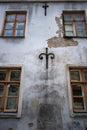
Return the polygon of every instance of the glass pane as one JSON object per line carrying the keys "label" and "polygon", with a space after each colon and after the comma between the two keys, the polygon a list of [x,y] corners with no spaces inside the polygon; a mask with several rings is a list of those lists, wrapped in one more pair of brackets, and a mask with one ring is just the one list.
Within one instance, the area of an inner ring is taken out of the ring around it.
{"label": "glass pane", "polygon": [[12,15],[7,15],[7,21],[14,21],[15,19],[15,15],[11,14]]}
{"label": "glass pane", "polygon": [[77,30],[78,35],[77,33],[77,35],[82,37],[86,36],[86,34],[85,30]]}
{"label": "glass pane", "polygon": [[0,71],[0,79],[1,81],[5,80],[6,76],[6,71]]}
{"label": "glass pane", "polygon": [[67,21],[72,21],[73,20],[72,15],[73,14],[64,14],[64,20]]}
{"label": "glass pane", "polygon": [[84,15],[82,14],[74,14],[76,20],[84,20]]}
{"label": "glass pane", "polygon": [[4,85],[2,84],[0,84],[0,96],[3,95],[4,87]]}
{"label": "glass pane", "polygon": [[17,98],[9,98],[8,96],[6,104],[6,109],[10,110],[11,109],[12,110],[16,110],[17,108]]}
{"label": "glass pane", "polygon": [[70,32],[71,31],[66,31],[65,34],[65,36],[74,36],[73,32],[72,31]]}
{"label": "glass pane", "polygon": [[82,96],[82,92],[81,85],[72,85],[72,92],[73,96]]}
{"label": "glass pane", "polygon": [[19,22],[17,23],[16,24],[16,29],[24,29],[24,23]]}
{"label": "glass pane", "polygon": [[80,77],[80,72],[78,71],[70,71],[70,76],[72,81],[73,80],[80,81],[81,80]]}
{"label": "glass pane", "polygon": [[84,71],[85,80],[87,81],[87,70]]}
{"label": "glass pane", "polygon": [[4,36],[12,36],[12,30],[5,30]]}
{"label": "glass pane", "polygon": [[24,31],[25,30],[16,30],[16,36],[23,36],[24,34],[23,35]]}
{"label": "glass pane", "polygon": [[66,24],[65,27],[65,31],[73,31],[73,24]]}
{"label": "glass pane", "polygon": [[25,15],[20,14],[22,15],[17,15],[17,20],[21,21],[25,20]]}
{"label": "glass pane", "polygon": [[0,99],[0,109],[1,111],[2,100],[1,96]]}
{"label": "glass pane", "polygon": [[6,25],[5,29],[12,29],[14,24],[15,23],[6,23]]}
{"label": "glass pane", "polygon": [[19,85],[8,85],[8,96],[18,96],[19,89]]}
{"label": "glass pane", "polygon": [[13,81],[19,81],[20,79],[20,71],[11,71],[10,80]]}
{"label": "glass pane", "polygon": [[85,24],[82,22],[77,22],[76,25],[77,29],[85,29]]}
{"label": "glass pane", "polygon": [[73,99],[74,105],[74,109],[84,109],[84,105],[83,98],[75,98]]}

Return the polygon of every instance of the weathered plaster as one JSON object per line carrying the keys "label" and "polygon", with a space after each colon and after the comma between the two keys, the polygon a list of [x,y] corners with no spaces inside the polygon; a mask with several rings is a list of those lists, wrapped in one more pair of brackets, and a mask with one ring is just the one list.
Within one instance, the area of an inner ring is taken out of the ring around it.
{"label": "weathered plaster", "polygon": [[55,17],[55,20],[57,24],[58,28],[57,32],[56,32],[58,35],[58,37],[55,36],[49,39],[48,40],[48,47],[51,47],[49,48],[54,47],[55,48],[60,47],[73,46],[77,46],[78,44],[78,42],[71,38],[65,38],[63,37],[64,33],[63,28],[63,24],[61,22],[61,17]]}
{"label": "weathered plaster", "polygon": [[[22,111],[20,119],[14,117],[4,118],[0,117],[0,130],[9,130],[11,127],[15,130],[38,130],[42,126],[38,123],[39,119],[42,122],[44,130],[51,130],[51,125],[53,129],[58,129],[59,123],[62,130],[73,130],[72,124],[73,124],[73,117],[70,116],[70,111],[68,91],[68,84],[69,80],[67,77],[67,72],[69,72],[68,67],[67,69],[67,64],[73,64],[84,65],[84,62],[87,66],[87,39],[76,39],[77,43],[72,39],[63,39],[62,35],[63,35],[62,25],[61,30],[57,29],[57,25],[59,26],[58,21],[59,21],[61,25],[61,18],[60,18],[62,11],[68,9],[73,10],[74,8],[79,10],[83,9],[87,11],[87,2],[83,3],[62,2],[58,3],[52,2],[48,2],[49,7],[47,10],[47,16],[44,16],[44,9],[41,7],[45,4],[42,2],[32,3],[25,2],[25,3],[21,1],[20,3],[0,3],[0,33],[1,35],[4,18],[5,11],[16,10],[22,10],[22,9],[27,11],[27,19],[26,24],[25,39],[18,39],[0,38],[0,66],[18,65],[21,64],[22,66],[21,92],[22,100],[21,98],[22,106],[18,108]],[[57,47],[49,47],[49,52],[55,53],[55,60],[49,60],[49,67],[46,71],[46,64],[45,57],[42,62],[38,57],[42,52],[45,52],[45,49],[48,45],[46,40],[51,38],[53,39],[52,45],[53,46],[58,46],[57,40],[63,42],[63,46],[69,42],[67,47]],[[84,119],[84,117],[75,117],[75,121],[79,122],[81,124],[77,127],[80,129],[79,126],[84,130],[87,125],[87,115]],[[47,116],[45,113],[43,116],[43,111],[46,111],[47,109]],[[56,29],[58,32],[56,37],[55,35]],[[45,110],[43,110],[42,107],[46,105]],[[51,118],[55,119],[55,123]],[[73,46],[69,44],[76,44]],[[51,116],[51,112],[54,113]],[[56,22],[57,24],[55,24],[55,20]],[[49,117],[49,121],[47,120]],[[57,45],[53,44],[54,43]],[[83,123],[83,128],[82,126]]]}
{"label": "weathered plaster", "polygon": [[60,37],[56,37],[55,35],[55,37],[48,39],[48,47],[52,48],[51,47],[57,48],[55,47],[60,47],[73,46],[77,46],[78,44],[78,42],[73,40],[74,39],[67,39],[69,38],[65,39]]}

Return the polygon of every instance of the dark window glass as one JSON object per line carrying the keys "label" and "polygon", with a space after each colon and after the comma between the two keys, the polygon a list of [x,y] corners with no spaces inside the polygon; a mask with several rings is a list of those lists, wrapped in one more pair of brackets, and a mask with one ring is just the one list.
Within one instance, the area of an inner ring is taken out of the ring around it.
{"label": "dark window glass", "polygon": [[5,80],[6,76],[6,71],[0,71],[0,79],[1,81]]}
{"label": "dark window glass", "polygon": [[82,96],[82,92],[81,85],[72,85],[72,92],[74,96]]}
{"label": "dark window glass", "polygon": [[74,109],[84,109],[84,105],[83,98],[73,98],[74,104]]}
{"label": "dark window glass", "polygon": [[80,81],[81,80],[80,77],[80,72],[78,71],[70,71],[70,74],[71,80],[75,80]]}
{"label": "dark window glass", "polygon": [[10,80],[13,81],[19,81],[20,79],[20,71],[11,71],[11,73]]}

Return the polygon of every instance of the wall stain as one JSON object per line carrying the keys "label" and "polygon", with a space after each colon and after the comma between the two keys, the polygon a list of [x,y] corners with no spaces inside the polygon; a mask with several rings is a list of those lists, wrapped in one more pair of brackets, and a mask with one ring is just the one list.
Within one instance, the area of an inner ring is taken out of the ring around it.
{"label": "wall stain", "polygon": [[55,47],[60,47],[73,46],[77,46],[78,44],[78,42],[77,41],[73,41],[75,40],[71,38],[64,38],[63,36],[64,32],[63,29],[63,25],[61,21],[61,17],[55,17],[55,20],[57,24],[58,28],[57,32],[55,32],[59,35],[57,36],[59,37],[55,36],[47,40],[48,42],[48,47],[52,48],[51,47],[57,48]]}
{"label": "wall stain", "polygon": [[40,107],[38,115],[39,113],[38,117],[37,124],[37,130],[62,130],[63,128],[62,129],[63,125],[62,127],[62,121],[61,110],[60,105],[52,104],[46,104],[42,103],[41,105],[40,103]]}

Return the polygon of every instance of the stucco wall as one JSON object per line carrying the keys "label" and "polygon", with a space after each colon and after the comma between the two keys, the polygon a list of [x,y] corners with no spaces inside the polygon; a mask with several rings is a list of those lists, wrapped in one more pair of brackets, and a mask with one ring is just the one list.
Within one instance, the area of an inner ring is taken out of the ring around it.
{"label": "stucco wall", "polygon": [[[62,14],[62,10],[85,10],[87,14],[87,2],[82,3],[47,3],[49,6],[47,10],[47,16],[44,15],[44,10],[42,7],[45,3],[13,3],[0,3],[0,36],[2,32],[3,23],[4,21],[5,11],[16,10],[27,10],[27,18],[26,27],[25,38],[19,39],[4,38],[0,38],[0,65],[8,66],[11,65],[22,65],[22,76],[21,87],[22,103],[22,107],[21,109],[22,113],[20,119],[12,118],[0,118],[0,130],[11,130],[8,128],[14,128],[14,130],[42,130],[40,129],[53,130],[85,130],[85,127],[87,127],[87,117],[84,118],[84,116],[78,118],[74,118],[70,116],[70,111],[68,95],[68,80],[67,73],[68,71],[67,64],[83,65],[87,65],[87,39],[85,38],[73,39],[73,44],[70,45],[70,40],[68,45],[64,46],[60,45],[54,46],[50,43],[48,44],[49,39],[56,37],[58,38],[58,34],[56,33],[59,29],[58,24],[55,18],[60,18],[61,14]],[[49,59],[48,70],[46,68],[45,57],[42,61],[38,58],[40,53],[45,52],[45,47],[49,47],[48,51],[55,54],[55,59]],[[44,126],[43,119],[48,119]]]}

